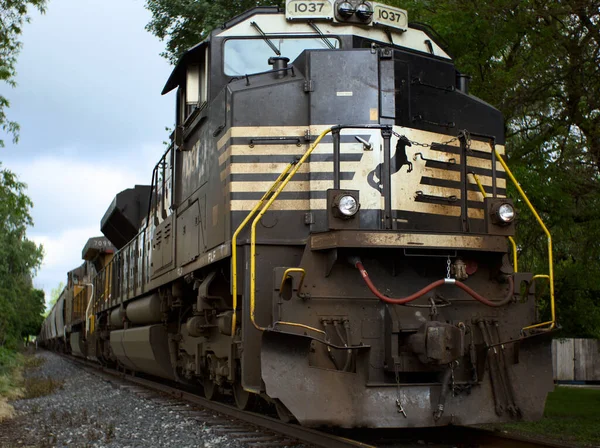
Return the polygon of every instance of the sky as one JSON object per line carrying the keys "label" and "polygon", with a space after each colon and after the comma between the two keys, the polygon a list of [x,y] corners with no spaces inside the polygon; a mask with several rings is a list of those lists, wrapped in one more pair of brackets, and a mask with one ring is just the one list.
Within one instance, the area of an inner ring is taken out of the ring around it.
{"label": "sky", "polygon": [[5,134],[6,148],[0,148],[0,162],[28,185],[27,193],[34,203],[32,214],[35,226],[28,231],[28,237],[44,246],[44,261],[34,280],[34,286],[45,290],[47,302],[51,291],[66,279],[66,272],[82,264],[81,251],[88,238],[101,235],[100,220],[117,192],[137,184],[150,184],[153,166],[165,150],[164,141],[169,138],[165,127],[173,128],[175,97],[171,94],[162,97],[160,93],[173,67],[159,55],[165,45],[143,28],[151,18],[142,0],[50,0],[44,15],[32,11],[31,22],[25,26],[21,40],[23,44],[17,66],[16,89],[0,84],[0,92],[12,102],[7,117],[21,124],[20,141],[15,146]]}

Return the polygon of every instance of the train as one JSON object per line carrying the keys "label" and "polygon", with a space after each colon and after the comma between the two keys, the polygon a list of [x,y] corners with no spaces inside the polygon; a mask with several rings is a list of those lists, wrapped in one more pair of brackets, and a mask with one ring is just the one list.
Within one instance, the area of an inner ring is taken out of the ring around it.
{"label": "train", "polygon": [[[272,405],[281,419],[310,427],[409,428],[541,419],[547,393],[552,390],[551,334],[556,325],[550,233],[547,273],[519,272],[516,204],[506,195],[510,182],[546,232],[546,228],[505,161],[505,125],[501,112],[468,92],[470,77],[457,69],[451,57],[426,26],[409,23],[407,10],[367,0],[287,0],[284,7],[256,7],[226,22],[181,56],[161,93],[176,91],[175,124],[166,150],[153,169],[150,185],[138,185],[118,193],[99,223],[103,237],[92,238],[83,250],[84,265],[69,273],[69,283],[45,323],[39,339],[42,345],[124,370],[196,387],[210,400],[231,395],[240,409],[253,410],[260,402]],[[536,298],[536,283],[549,282],[551,319],[543,319]]]}

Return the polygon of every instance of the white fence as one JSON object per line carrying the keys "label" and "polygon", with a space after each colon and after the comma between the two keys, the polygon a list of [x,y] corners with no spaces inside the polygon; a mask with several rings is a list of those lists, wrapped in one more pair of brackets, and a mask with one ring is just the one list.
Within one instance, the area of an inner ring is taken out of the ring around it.
{"label": "white fence", "polygon": [[600,381],[600,341],[593,339],[556,339],[552,341],[553,364],[554,380],[559,381]]}

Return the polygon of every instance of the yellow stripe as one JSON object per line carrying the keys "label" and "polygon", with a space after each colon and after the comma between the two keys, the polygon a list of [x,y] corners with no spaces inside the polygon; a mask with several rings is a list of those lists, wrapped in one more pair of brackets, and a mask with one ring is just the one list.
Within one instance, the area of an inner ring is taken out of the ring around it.
{"label": "yellow stripe", "polygon": [[[450,171],[438,168],[423,167],[421,175],[438,179],[442,179],[459,182],[461,181],[460,171]],[[483,185],[491,187],[492,185],[492,177],[478,174],[478,176]],[[497,188],[506,188],[506,179],[497,178]]]}
{"label": "yellow stripe", "polygon": [[[327,206],[326,199],[278,199],[268,210],[292,210],[296,211],[301,210],[325,210]],[[257,201],[255,200],[236,200],[230,200],[232,211],[251,211]]]}
{"label": "yellow stripe", "polygon": [[[326,210],[327,206],[326,199],[286,199],[275,201],[269,210],[285,210],[300,211],[304,210],[309,211]],[[408,208],[403,208],[403,210],[411,212],[456,217],[460,216],[460,209],[459,204],[452,206],[437,204],[421,203],[415,202]],[[246,200],[237,200],[230,200],[231,206],[231,211],[251,211],[257,201],[250,199]],[[484,210],[480,209],[469,208],[468,213],[469,218],[476,219],[484,219]]]}
{"label": "yellow stripe", "polygon": [[231,138],[232,130],[232,129],[236,129],[234,128],[230,128],[217,143],[217,150],[220,151],[220,150],[227,142]]}
{"label": "yellow stripe", "polygon": [[[290,192],[319,191],[325,191],[330,188],[333,188],[333,180],[325,180],[323,181],[290,181],[285,191]],[[259,181],[257,182],[231,182],[231,192],[265,192],[273,183],[273,181]]]}
{"label": "yellow stripe", "polygon": [[[437,134],[433,133],[427,133],[424,131],[416,131],[431,135],[423,141],[418,140],[422,143],[442,143],[454,137],[453,136]],[[471,140],[469,149],[492,154],[492,149],[489,143],[487,142],[476,140]],[[504,154],[505,150],[505,145],[496,145],[496,148],[500,154]],[[460,149],[460,144],[457,140],[447,145],[448,146],[455,147]],[[414,132],[417,130],[406,129],[405,132],[408,135],[411,131]],[[411,136],[408,138],[412,140]]]}
{"label": "yellow stripe", "polygon": [[[461,193],[460,188],[445,187],[428,185],[421,185],[422,189],[420,191],[426,194],[444,197],[452,196],[453,195],[457,197],[457,203],[461,198]],[[483,199],[479,190],[467,190],[467,199],[470,201],[479,202],[483,202]],[[497,197],[503,197],[505,196],[499,195]]]}
{"label": "yellow stripe", "polygon": [[238,137],[259,137],[296,136],[304,138],[305,134],[308,129],[308,126],[253,126],[251,127],[236,127],[230,128],[222,138],[217,142],[217,150],[220,150],[231,138]]}
{"label": "yellow stripe", "polygon": [[[227,166],[220,174],[223,182],[229,174],[244,174],[249,173],[260,174],[264,174],[281,172],[287,164],[285,163],[235,163]],[[459,182],[461,181],[461,176],[459,171],[450,171],[439,168],[423,167],[421,174],[423,176]],[[317,172],[329,172],[333,170],[333,162],[307,162],[302,166],[298,172],[302,173]],[[353,182],[358,180],[362,175],[366,176],[373,168],[365,169],[366,173],[362,173],[356,168],[363,168],[360,162],[341,162],[340,166],[342,171],[354,171],[356,172]],[[477,175],[484,186],[492,187],[492,176]],[[506,188],[506,179],[501,178],[497,178],[497,188]],[[347,182],[342,179],[342,183]]]}

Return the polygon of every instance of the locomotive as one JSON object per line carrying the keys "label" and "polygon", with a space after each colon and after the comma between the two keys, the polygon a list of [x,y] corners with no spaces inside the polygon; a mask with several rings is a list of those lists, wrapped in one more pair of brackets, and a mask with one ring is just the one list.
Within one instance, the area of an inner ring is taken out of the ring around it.
{"label": "locomotive", "polygon": [[[394,428],[486,423],[540,418],[553,383],[549,334],[555,323],[550,234],[548,275],[518,271],[514,203],[505,194],[510,179],[543,228],[547,230],[504,161],[504,122],[501,112],[469,93],[469,77],[459,72],[448,54],[423,26],[408,24],[408,11],[374,2],[358,0],[287,0],[285,8],[257,7],[229,20],[181,57],[161,93],[176,91],[176,124],[168,148],[153,169],[151,184],[119,192],[100,223],[106,246],[83,257],[94,265],[85,287],[87,303],[80,319],[49,336],[50,320],[44,324],[42,342],[108,365],[201,387],[209,400],[231,393],[240,409],[251,409],[260,399],[274,404],[281,419],[311,426]],[[550,280],[552,319],[540,323],[535,297],[535,282]],[[69,311],[65,305],[53,312],[55,328],[58,314]]]}

